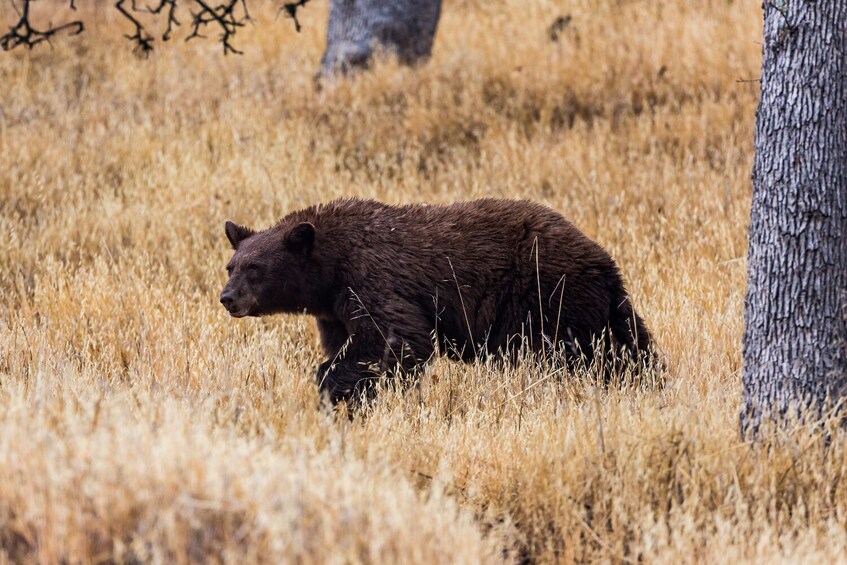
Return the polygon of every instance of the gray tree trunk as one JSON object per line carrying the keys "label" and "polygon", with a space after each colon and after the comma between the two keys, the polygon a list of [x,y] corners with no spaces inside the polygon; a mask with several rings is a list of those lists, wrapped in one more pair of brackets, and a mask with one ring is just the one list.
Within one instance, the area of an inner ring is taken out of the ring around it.
{"label": "gray tree trunk", "polygon": [[764,37],[760,104],[757,112],[753,182],[743,349],[743,407],[741,413],[742,432],[755,434],[764,416],[778,418],[795,412],[806,418],[816,418],[829,403],[838,403],[847,393],[847,189],[847,0],[776,0],[764,2]]}
{"label": "gray tree trunk", "polygon": [[410,65],[427,60],[430,55],[441,9],[441,0],[331,0],[327,34],[327,45],[321,61],[320,74],[326,76],[337,72],[346,73],[354,68],[366,66],[376,50],[381,49],[395,54],[402,63]]}

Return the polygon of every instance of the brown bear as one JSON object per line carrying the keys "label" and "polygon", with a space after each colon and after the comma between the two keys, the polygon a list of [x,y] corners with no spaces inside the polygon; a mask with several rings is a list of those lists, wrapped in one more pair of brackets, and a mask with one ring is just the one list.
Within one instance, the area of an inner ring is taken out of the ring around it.
{"label": "brown bear", "polygon": [[219,299],[233,317],[269,315],[282,312],[311,314],[316,318],[326,361],[317,369],[320,387],[334,403],[360,393],[375,376],[386,372],[415,370],[438,353],[469,362],[492,353],[513,358],[523,346],[534,352],[563,351],[565,359],[592,362],[597,344],[603,343],[617,359],[623,351],[642,366],[651,354],[651,336],[641,318],[634,312],[618,269],[609,254],[553,209],[528,201],[487,199],[444,205],[419,204],[396,206],[356,198],[337,200],[288,214],[272,228],[258,232],[227,221],[224,231],[236,252],[226,267],[230,277]]}

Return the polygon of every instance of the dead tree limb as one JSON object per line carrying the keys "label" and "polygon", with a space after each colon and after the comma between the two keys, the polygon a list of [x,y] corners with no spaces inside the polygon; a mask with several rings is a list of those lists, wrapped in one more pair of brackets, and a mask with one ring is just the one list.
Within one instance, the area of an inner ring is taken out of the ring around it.
{"label": "dead tree limb", "polygon": [[[251,20],[247,7],[246,0],[231,0],[214,8],[210,6],[203,0],[193,0],[202,8],[198,13],[192,13],[192,20],[193,31],[186,39],[186,41],[199,37],[204,37],[199,30],[213,24],[219,26],[221,33],[221,41],[224,51],[224,56],[230,53],[243,54],[231,44],[231,40],[239,28],[245,26],[247,21]],[[236,15],[236,8],[240,5],[244,14],[240,17]]]}
{"label": "dead tree limb", "polygon": [[167,41],[171,38],[172,30],[182,24],[177,20],[176,16],[177,0],[160,0],[159,5],[155,8],[148,6],[147,9],[151,14],[160,14],[166,6],[168,8],[167,21],[167,26],[166,30],[162,36],[162,41]]}
{"label": "dead tree limb", "polygon": [[310,0],[299,0],[297,1],[284,3],[280,10],[281,12],[285,12],[287,17],[293,19],[296,32],[300,33],[302,27],[297,16],[297,10],[305,6]]}
{"label": "dead tree limb", "polygon": [[[114,6],[133,27],[135,32],[124,35],[133,45],[133,52],[145,56],[154,50],[155,37],[145,26],[144,14],[160,15],[166,14],[166,27],[161,37],[161,41],[169,41],[181,23],[178,17],[179,10],[188,9],[191,14],[191,31],[186,40],[202,37],[209,27],[218,30],[225,55],[231,53],[242,54],[231,42],[238,30],[252,20],[246,0],[168,0],[148,0],[146,4],[137,0],[117,0]],[[82,21],[72,21],[53,28],[52,24],[45,30],[34,29],[30,20],[30,8],[32,0],[22,0],[21,10],[17,12],[20,20],[0,39],[0,47],[7,51],[22,45],[29,48],[46,41],[59,32],[67,31],[72,35],[81,34],[85,29]],[[298,9],[306,5],[310,0],[298,0],[281,4],[280,10],[294,20],[295,30],[299,33],[302,27],[298,18]],[[76,10],[76,0],[68,0],[71,9]],[[200,9],[196,12],[186,8],[186,4]]]}
{"label": "dead tree limb", "polygon": [[[84,31],[84,24],[80,21],[69,22],[56,27],[49,24],[47,30],[39,30],[32,27],[30,20],[30,8],[31,0],[23,0],[22,8],[19,14],[20,18],[16,25],[10,28],[9,32],[0,37],[0,46],[5,52],[22,45],[30,49],[42,42],[49,42],[52,36],[68,29],[70,35],[78,35]],[[69,0],[70,9],[76,9],[74,0]]]}
{"label": "dead tree limb", "polygon": [[[133,16],[131,12],[124,7],[127,0],[118,0],[114,7],[123,14],[135,27],[135,33],[131,35],[124,35],[128,40],[136,44],[132,51],[143,56],[147,55],[154,49],[152,44],[154,40],[153,36],[148,33],[141,22]],[[137,10],[134,0],[131,4],[131,10]]]}

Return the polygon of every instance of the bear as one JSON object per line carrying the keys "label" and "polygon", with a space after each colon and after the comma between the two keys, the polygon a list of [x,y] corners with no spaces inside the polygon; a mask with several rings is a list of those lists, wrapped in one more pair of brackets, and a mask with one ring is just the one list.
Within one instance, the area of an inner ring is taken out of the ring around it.
{"label": "bear", "polygon": [[607,350],[602,353],[646,367],[653,353],[653,340],[644,322],[633,309],[620,272],[608,253],[555,210],[533,201],[488,198],[443,205],[423,204],[391,205],[368,199],[344,198],[292,212],[262,232],[226,221],[225,233],[235,253],[226,267],[229,277],[219,300],[233,318],[302,312],[315,318],[326,359],[317,370],[318,385],[333,404],[365,393],[373,379],[384,374],[411,374],[438,354],[469,363],[492,354],[512,360],[522,351],[544,354],[558,347],[570,366],[576,359],[591,364],[601,343]]}

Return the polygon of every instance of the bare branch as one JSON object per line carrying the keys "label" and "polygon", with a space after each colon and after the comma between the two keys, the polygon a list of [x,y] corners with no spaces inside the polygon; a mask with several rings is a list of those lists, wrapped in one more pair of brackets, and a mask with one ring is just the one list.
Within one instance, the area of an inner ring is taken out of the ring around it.
{"label": "bare branch", "polygon": [[[52,36],[64,30],[70,30],[69,35],[78,35],[84,31],[84,24],[80,21],[69,22],[54,28],[52,24],[48,24],[48,29],[43,31],[33,28],[29,19],[29,12],[31,0],[23,0],[22,8],[19,13],[20,18],[17,24],[7,33],[0,38],[0,46],[5,52],[21,45],[31,49],[38,44],[45,41],[49,42]],[[74,0],[70,0],[69,5],[71,9],[76,9]]]}
{"label": "bare branch", "polygon": [[558,16],[548,28],[548,37],[553,42],[558,42],[564,31],[568,26],[572,20],[572,16],[570,14],[563,16]]}
{"label": "bare branch", "polygon": [[[154,36],[145,26],[145,14],[159,15],[166,14],[167,22],[161,41],[169,41],[181,24],[177,12],[182,10],[187,3],[196,5],[200,9],[196,13],[192,11],[191,31],[186,40],[202,37],[209,25],[220,32],[220,39],[225,56],[230,53],[241,54],[242,52],[234,47],[232,40],[238,30],[252,20],[247,0],[144,0],[116,0],[114,6],[134,28],[134,33],[124,35],[133,45],[133,52],[145,56],[154,50]],[[35,0],[21,0],[20,11],[13,0],[9,0],[20,19],[0,40],[0,47],[7,51],[21,45],[31,48],[44,41],[49,41],[52,36],[65,30],[74,35],[84,32],[84,24],[80,21],[73,21],[54,28],[51,24],[46,31],[34,29],[30,22],[30,4]],[[294,19],[296,32],[302,30],[296,11],[311,0],[297,0],[282,5],[280,11]],[[67,0],[70,8],[76,10],[76,0]]]}
{"label": "bare branch", "polygon": [[[146,32],[142,23],[133,16],[124,6],[126,0],[118,0],[115,5],[116,9],[122,13],[136,28],[135,34],[131,35],[125,35],[125,37],[136,44],[133,50],[137,55],[146,56],[154,49],[152,44],[154,40],[153,36]],[[137,11],[135,1],[133,0],[131,4],[131,9]]]}
{"label": "bare branch", "polygon": [[285,12],[287,17],[294,19],[295,29],[298,34],[301,31],[302,27],[297,17],[297,10],[305,6],[310,0],[298,0],[295,2],[284,3],[280,10],[281,12]]}
{"label": "bare branch", "polygon": [[[198,13],[192,13],[192,20],[193,32],[186,38],[186,42],[196,37],[205,37],[200,33],[200,29],[212,24],[216,25],[222,30],[221,40],[225,56],[229,53],[241,54],[243,53],[232,46],[231,39],[236,33],[238,28],[243,27],[247,21],[251,20],[245,0],[231,0],[214,8],[210,6],[203,0],[193,0],[202,8]],[[239,18],[236,14],[236,8],[240,5],[242,6],[243,16]]]}
{"label": "bare branch", "polygon": [[162,36],[162,41],[167,41],[170,39],[173,29],[181,25],[181,24],[177,19],[175,14],[176,8],[176,0],[160,0],[159,5],[155,8],[148,6],[147,9],[151,14],[160,14],[167,5],[168,9],[168,19],[166,31]]}

